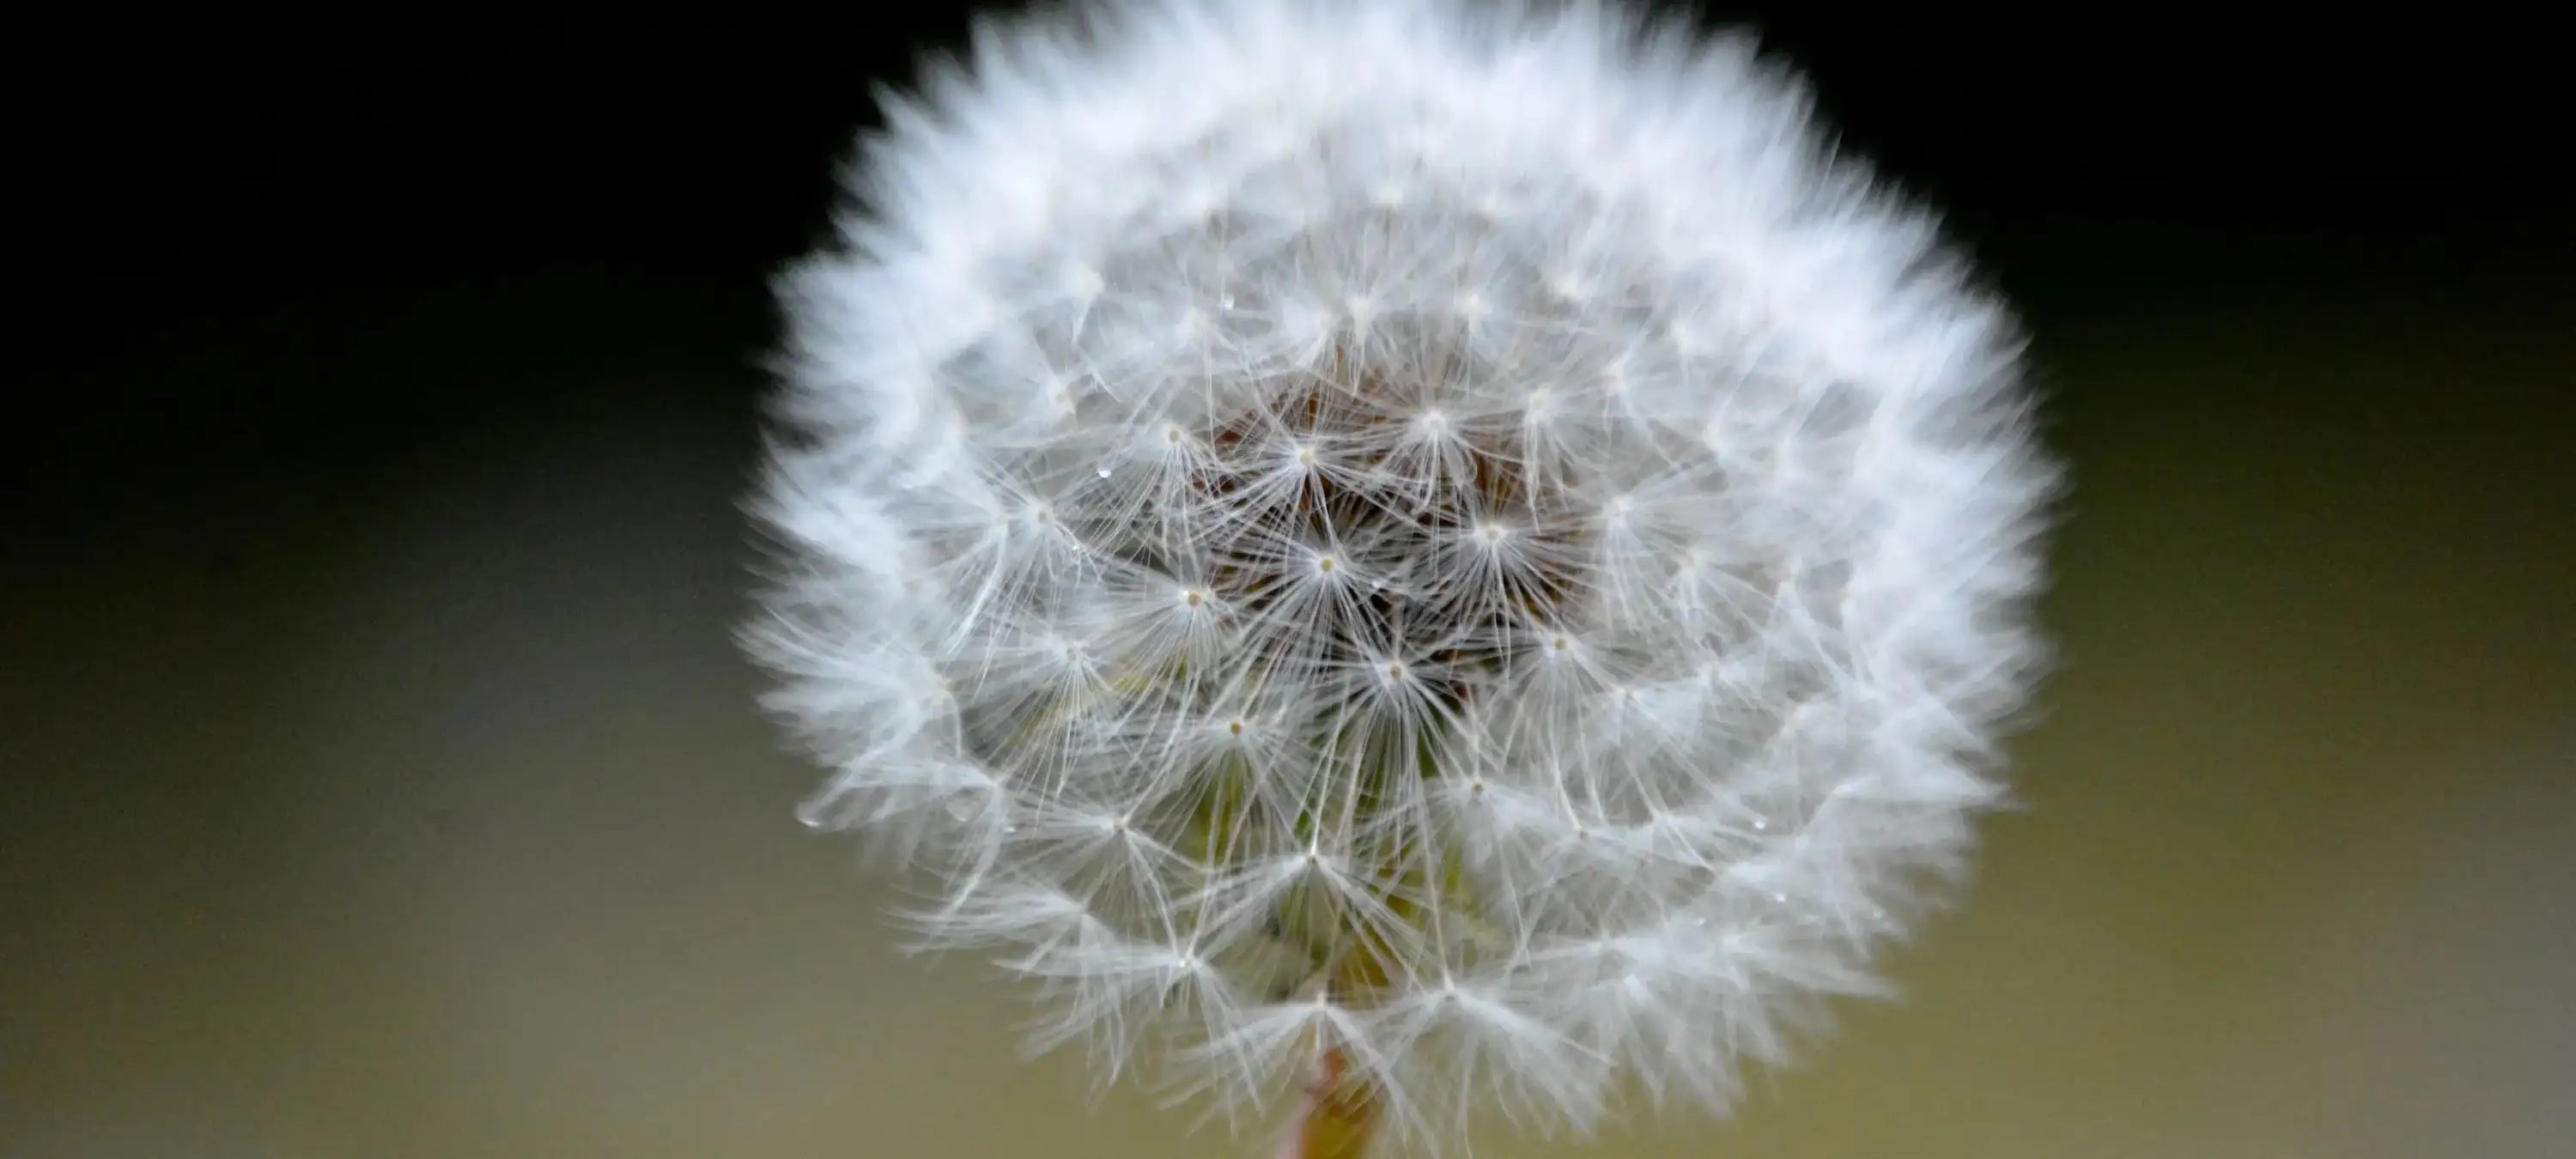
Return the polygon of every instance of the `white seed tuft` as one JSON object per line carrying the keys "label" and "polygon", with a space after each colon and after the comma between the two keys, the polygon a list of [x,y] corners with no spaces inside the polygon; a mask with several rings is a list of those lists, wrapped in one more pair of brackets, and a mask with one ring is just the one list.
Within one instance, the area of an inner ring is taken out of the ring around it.
{"label": "white seed tuft", "polygon": [[758,510],[785,549],[747,644],[779,680],[768,702],[833,775],[800,815],[907,854],[939,890],[915,922],[929,946],[991,948],[1038,989],[1041,1046],[1085,1042],[1112,1075],[1151,1059],[1231,1113],[1267,1105],[1325,1048],[1379,1090],[1392,1129],[1417,1143],[1457,1138],[1468,1114],[1586,1127],[1625,1083],[1723,1109],[1746,1062],[1776,1062],[1819,999],[1877,991],[1866,964],[1964,864],[1976,814],[2000,801],[1996,744],[2026,703],[2044,648],[2026,620],[2055,469],[2030,438],[2014,323],[1940,248],[1928,220],[1825,145],[1801,85],[1755,58],[1750,41],[1651,28],[1626,7],[1425,0],[1137,0],[981,26],[970,61],[894,108],[858,170],[840,242],[783,278],[791,357]]}

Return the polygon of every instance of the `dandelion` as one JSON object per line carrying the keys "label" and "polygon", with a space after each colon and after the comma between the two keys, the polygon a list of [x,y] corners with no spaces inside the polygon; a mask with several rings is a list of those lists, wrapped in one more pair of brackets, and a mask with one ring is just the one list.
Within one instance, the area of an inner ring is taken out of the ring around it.
{"label": "dandelion", "polygon": [[991,952],[1034,991],[1034,1046],[1087,1046],[1103,1081],[1148,1068],[1197,1105],[1242,1122],[1299,1098],[1286,1155],[1456,1141],[1477,1116],[1578,1133],[1633,1098],[1726,1109],[1747,1065],[1780,1061],[1830,998],[1878,993],[1870,958],[1942,896],[2001,789],[1997,745],[2023,707],[2045,646],[2026,621],[2055,468],[2031,439],[2014,322],[1942,247],[1931,222],[1825,143],[1803,88],[1738,38],[1711,39],[1612,4],[1511,5],[1449,0],[1136,0],[982,24],[965,63],[934,67],[862,154],[837,242],[781,279],[790,335],[758,510],[783,547],[747,644],[778,678],[768,702],[831,775],[802,817],[906,857],[931,894],[909,917],[926,947]]}

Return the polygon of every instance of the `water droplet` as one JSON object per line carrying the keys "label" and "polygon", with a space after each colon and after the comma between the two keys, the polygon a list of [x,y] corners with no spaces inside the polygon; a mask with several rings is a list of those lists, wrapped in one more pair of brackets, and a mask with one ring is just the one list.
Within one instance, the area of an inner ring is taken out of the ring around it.
{"label": "water droplet", "polygon": [[944,806],[944,810],[951,819],[961,824],[970,822],[984,811],[987,802],[980,796],[970,793],[962,793],[951,798]]}
{"label": "water droplet", "polygon": [[1102,465],[1096,468],[1095,473],[1097,477],[1105,479],[1110,477],[1112,473],[1111,468],[1106,465]]}
{"label": "water droplet", "polygon": [[1231,293],[1221,294],[1218,300],[1218,305],[1223,309],[1232,309],[1235,304],[1235,298]]}

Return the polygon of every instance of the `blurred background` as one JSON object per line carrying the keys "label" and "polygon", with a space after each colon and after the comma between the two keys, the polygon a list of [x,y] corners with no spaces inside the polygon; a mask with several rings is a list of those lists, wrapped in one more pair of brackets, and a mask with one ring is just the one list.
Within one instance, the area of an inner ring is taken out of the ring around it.
{"label": "blurred background", "polygon": [[[54,80],[23,102],[20,240],[20,389],[0,423],[0,1157],[1195,1156],[1261,1153],[1124,1087],[1093,1108],[1077,1058],[1017,1061],[1014,996],[973,961],[905,959],[875,914],[888,895],[851,840],[807,834],[790,811],[819,774],[782,755],[732,643],[752,541],[735,505],[751,469],[772,267],[822,238],[834,164],[915,49],[962,36],[963,11],[760,20],[712,10],[641,20],[140,23],[53,35]],[[2026,808],[1992,823],[1965,903],[1887,961],[1902,999],[1860,1006],[1726,1122],[1639,1119],[1588,1145],[1480,1139],[1492,1156],[2359,1157],[2558,1155],[2576,1126],[2576,343],[2560,132],[2542,132],[2532,34],[2451,9],[2404,27],[2072,15],[1910,15],[1789,5],[1714,10],[1712,23],[1755,22],[1816,80],[1847,140],[1934,203],[2030,320],[2054,444],[2076,483],[2044,614],[2064,653],[2012,775]]]}

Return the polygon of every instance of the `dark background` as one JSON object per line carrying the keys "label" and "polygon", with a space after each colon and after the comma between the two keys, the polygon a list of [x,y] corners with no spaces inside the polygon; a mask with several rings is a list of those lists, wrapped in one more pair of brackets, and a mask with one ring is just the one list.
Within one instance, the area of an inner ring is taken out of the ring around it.
{"label": "dark background", "polygon": [[[629,348],[643,334],[709,358],[722,347],[747,360],[770,340],[765,274],[822,238],[835,164],[872,115],[871,86],[907,79],[917,50],[961,41],[969,7],[915,4],[901,21],[848,6],[834,16],[675,15],[655,21],[524,15],[505,20],[397,18],[340,26],[277,18],[154,24],[148,35],[65,37],[82,68],[35,110],[33,132],[66,155],[20,179],[66,209],[28,222],[32,242],[68,241],[76,263],[44,305],[91,324],[78,343],[43,342],[70,362],[59,379],[97,420],[70,430],[46,423],[55,458],[89,458],[135,437],[232,441],[302,457],[365,426],[490,421],[489,407],[439,393],[367,386],[368,343],[444,310],[444,357],[481,359]],[[2539,30],[2458,5],[2390,19],[2300,17],[2286,7],[2035,14],[1786,4],[1705,9],[1708,24],[1749,24],[1812,77],[1845,141],[1937,207],[2042,331],[2144,315],[2202,323],[2255,310],[2346,303],[2402,315],[2449,306],[2547,324],[2561,320],[2571,273],[2566,146]]]}
{"label": "dark background", "polygon": [[[771,269],[821,239],[835,162],[918,47],[962,35],[963,9],[892,22],[845,5],[837,15],[578,17],[138,18],[35,36],[19,144],[20,366],[6,421],[0,625],[0,1155],[738,1155],[1207,1153],[1132,1092],[1087,1111],[1072,1062],[1014,1063],[1005,1001],[971,969],[898,959],[847,847],[799,832],[789,810],[813,775],[777,753],[729,641],[751,540],[734,506],[750,470]],[[2457,5],[2380,20],[2244,8],[1962,13],[1787,4],[1724,9],[1809,73],[1846,141],[1936,206],[2024,314],[2076,492],[2046,613],[2068,659],[2016,764],[2029,811],[1998,822],[1971,904],[1891,963],[1908,1001],[1870,1009],[1728,1125],[1643,1125],[1598,1154],[2525,1155],[2576,1131],[2551,1077],[2576,1072],[2576,854],[2576,467],[2567,140],[2541,32]]]}

